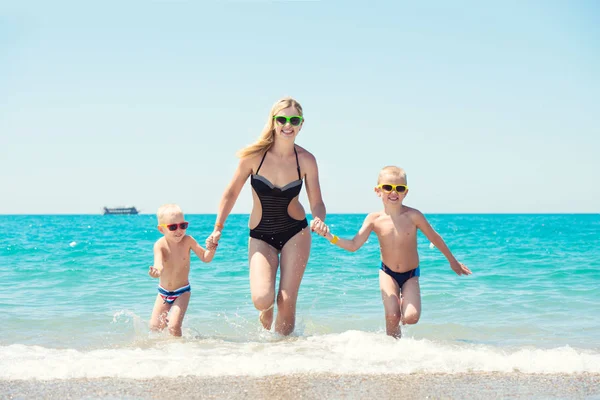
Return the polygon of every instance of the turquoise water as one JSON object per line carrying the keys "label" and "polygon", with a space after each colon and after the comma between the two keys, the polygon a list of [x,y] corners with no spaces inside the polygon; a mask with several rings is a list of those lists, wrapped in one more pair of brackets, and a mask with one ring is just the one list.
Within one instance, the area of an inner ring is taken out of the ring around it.
{"label": "turquoise water", "polygon": [[[184,323],[184,339],[148,333],[147,325],[156,293],[157,280],[146,275],[152,261],[152,245],[159,236],[154,215],[122,216],[0,216],[0,276],[2,283],[0,310],[3,317],[0,339],[0,379],[99,377],[136,377],[195,375],[255,375],[298,372],[385,373],[491,371],[558,372],[600,372],[600,215],[427,215],[458,259],[474,271],[471,277],[456,276],[441,253],[421,235],[419,241],[423,311],[419,324],[403,328],[404,339],[396,340],[385,336],[383,311],[378,286],[379,251],[375,235],[356,253],[347,253],[314,234],[310,261],[300,290],[296,333],[287,339],[261,329],[250,297],[247,260],[247,215],[231,215],[214,261],[206,264],[193,257],[191,272],[192,297]],[[331,230],[341,237],[353,237],[365,215],[328,215]],[[188,232],[202,244],[214,224],[215,215],[186,215],[190,225]]]}

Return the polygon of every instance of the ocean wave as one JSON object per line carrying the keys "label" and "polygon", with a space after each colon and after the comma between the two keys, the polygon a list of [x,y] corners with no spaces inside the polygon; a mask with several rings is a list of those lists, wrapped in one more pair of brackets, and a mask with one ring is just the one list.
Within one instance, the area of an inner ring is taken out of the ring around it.
{"label": "ocean wave", "polygon": [[200,376],[263,376],[300,373],[371,374],[447,373],[486,372],[516,372],[542,374],[559,373],[600,373],[600,352],[595,349],[579,349],[566,346],[548,349],[526,347],[506,349],[490,345],[406,338],[396,340],[378,333],[348,331],[343,333],[303,337],[279,338],[275,336],[266,341],[234,342],[216,338],[173,339],[165,338],[149,338],[150,344],[91,350],[55,349],[17,344],[0,347],[0,379],[7,380],[94,378],[110,377],[115,378],[146,379],[156,377]]}

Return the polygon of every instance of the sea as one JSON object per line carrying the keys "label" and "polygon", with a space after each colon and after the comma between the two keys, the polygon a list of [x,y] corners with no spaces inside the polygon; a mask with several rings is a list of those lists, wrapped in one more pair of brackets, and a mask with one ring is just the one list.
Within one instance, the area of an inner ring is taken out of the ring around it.
{"label": "sea", "polygon": [[[304,373],[359,374],[453,374],[477,372],[552,374],[600,373],[600,214],[530,215],[502,214],[437,214],[425,215],[458,259],[474,272],[469,276],[456,276],[443,255],[420,232],[418,239],[421,273],[422,316],[417,325],[403,326],[401,339],[388,338],[378,283],[379,247],[374,234],[360,250],[350,254],[313,234],[311,256],[299,292],[296,329],[288,338],[262,328],[250,298],[248,260],[248,215],[230,215],[213,262],[203,263],[192,254],[190,281],[193,293],[183,325],[183,338],[175,338],[166,333],[149,332],[148,325],[159,282],[148,275],[148,267],[153,264],[152,244],[160,237],[155,215],[136,215],[0,215],[0,380],[56,380],[80,378],[119,378],[261,376]],[[351,239],[362,224],[365,214],[330,214],[327,219],[333,233]],[[215,215],[187,215],[188,233],[202,244],[214,225]]]}

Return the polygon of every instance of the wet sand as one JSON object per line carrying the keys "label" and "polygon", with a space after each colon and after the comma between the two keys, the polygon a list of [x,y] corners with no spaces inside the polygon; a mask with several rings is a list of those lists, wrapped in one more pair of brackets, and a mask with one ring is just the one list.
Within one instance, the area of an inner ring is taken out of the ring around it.
{"label": "wet sand", "polygon": [[354,375],[308,374],[255,377],[242,376],[161,378],[142,380],[107,378],[40,381],[0,381],[0,399],[54,398],[67,399],[85,398],[90,399],[187,399],[191,398],[214,399],[370,399],[414,398],[423,399],[441,398],[474,399],[506,398],[539,399],[560,398],[565,399],[600,398],[600,374],[567,374],[537,375],[516,373],[426,374],[419,373],[408,375]]}

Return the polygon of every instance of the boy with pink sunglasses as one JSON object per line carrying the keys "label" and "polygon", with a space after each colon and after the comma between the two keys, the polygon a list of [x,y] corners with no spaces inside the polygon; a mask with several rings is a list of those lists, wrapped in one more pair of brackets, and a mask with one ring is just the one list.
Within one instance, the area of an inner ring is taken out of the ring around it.
{"label": "boy with pink sunglasses", "polygon": [[367,215],[360,229],[352,240],[343,239],[326,231],[326,226],[317,227],[314,231],[325,237],[333,244],[352,252],[360,248],[367,240],[372,231],[376,234],[380,245],[381,263],[379,274],[380,287],[385,313],[387,334],[397,338],[401,337],[400,324],[417,324],[421,313],[421,302],[419,280],[420,272],[417,245],[417,229],[421,230],[434,246],[440,250],[448,260],[452,269],[457,275],[470,275],[471,271],[464,265],[457,261],[441,237],[431,226],[421,212],[413,208],[403,205],[403,201],[408,193],[407,178],[404,170],[395,166],[387,166],[380,171],[375,191],[382,200],[384,209]]}
{"label": "boy with pink sunglasses", "polygon": [[191,288],[189,282],[190,260],[190,251],[194,252],[202,261],[208,263],[213,259],[217,245],[212,243],[206,243],[207,249],[202,248],[193,237],[186,234],[189,223],[185,221],[181,208],[175,204],[165,204],[159,208],[157,213],[158,229],[163,235],[154,245],[154,265],[149,267],[149,275],[154,278],[159,278],[158,294],[154,306],[149,326],[153,330],[163,330],[168,324],[169,332],[175,336],[182,336],[181,328],[184,316],[188,306],[191,295]]}

